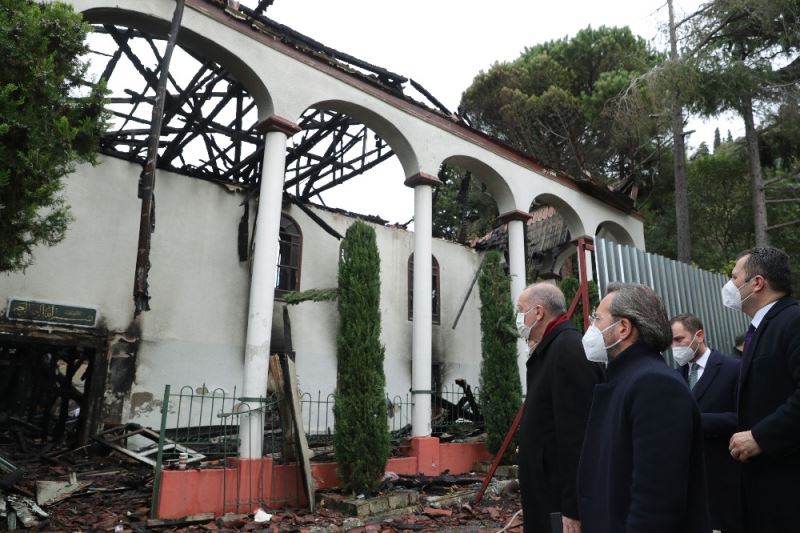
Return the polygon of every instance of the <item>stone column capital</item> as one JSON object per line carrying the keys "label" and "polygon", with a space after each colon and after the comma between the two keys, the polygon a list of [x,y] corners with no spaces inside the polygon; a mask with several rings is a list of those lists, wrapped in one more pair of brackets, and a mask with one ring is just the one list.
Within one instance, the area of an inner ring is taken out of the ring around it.
{"label": "stone column capital", "polygon": [[407,178],[404,183],[407,186],[413,188],[419,185],[427,185],[435,187],[443,184],[437,177],[433,175],[420,172],[414,175]]}
{"label": "stone column capital", "polygon": [[290,137],[302,130],[300,126],[293,122],[277,115],[273,115],[254,125],[255,129],[258,133],[281,132]]}
{"label": "stone column capital", "polygon": [[513,221],[520,221],[525,222],[529,220],[532,216],[531,214],[520,210],[513,210],[499,215],[497,218],[498,223],[504,224]]}

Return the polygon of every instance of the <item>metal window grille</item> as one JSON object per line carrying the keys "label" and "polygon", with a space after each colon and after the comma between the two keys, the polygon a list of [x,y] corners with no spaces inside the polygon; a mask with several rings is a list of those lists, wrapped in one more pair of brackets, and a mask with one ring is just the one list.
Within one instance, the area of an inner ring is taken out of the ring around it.
{"label": "metal window grille", "polygon": [[[432,255],[432,323],[439,325],[441,323],[440,308],[440,274],[438,260]],[[408,321],[413,320],[413,270],[414,262],[412,253],[409,258],[408,263]]]}
{"label": "metal window grille", "polygon": [[277,296],[293,291],[299,290],[300,284],[300,274],[302,243],[302,235],[296,222],[286,215],[282,215],[280,224],[279,237],[279,247],[277,264],[275,292]]}

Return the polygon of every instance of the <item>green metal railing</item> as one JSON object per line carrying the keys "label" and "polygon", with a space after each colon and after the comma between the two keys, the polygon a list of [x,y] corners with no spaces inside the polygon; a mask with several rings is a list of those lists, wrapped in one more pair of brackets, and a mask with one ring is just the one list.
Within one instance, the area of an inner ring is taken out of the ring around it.
{"label": "green metal railing", "polygon": [[[243,398],[238,396],[236,387],[231,394],[221,389],[208,390],[205,385],[195,388],[184,385],[176,394],[168,384],[164,391],[161,408],[161,420],[152,497],[151,516],[156,517],[163,469],[183,468],[181,455],[188,449],[194,453],[186,459],[190,468],[223,468],[230,466],[229,459],[238,457],[242,446],[250,446],[254,443],[241,443],[239,431],[243,416],[260,416],[259,426],[263,428],[262,453],[280,463],[284,461],[282,453],[283,440],[277,398],[273,395],[263,398]],[[471,433],[484,426],[478,405],[479,393],[476,387],[471,403],[462,390],[445,386],[432,393],[432,428],[434,433],[453,437]],[[316,460],[333,459],[332,441],[335,428],[333,414],[334,394],[318,394],[303,393],[300,398],[303,425],[309,445],[316,453]],[[410,434],[412,395],[386,396],[388,426],[398,446],[401,438]],[[227,494],[227,476],[223,476],[223,499]],[[239,501],[239,481],[237,477],[236,501]]]}
{"label": "green metal railing", "polygon": [[[277,409],[277,399],[272,395],[265,398],[238,398],[236,387],[231,394],[221,389],[208,390],[205,385],[195,388],[183,386],[178,393],[173,393],[170,385],[166,385],[161,407],[161,420],[153,488],[151,514],[155,517],[160,490],[162,473],[165,468],[182,468],[184,460],[191,468],[226,468],[229,458],[238,457],[241,445],[239,431],[242,416],[255,416],[260,418],[259,425],[262,429],[264,454],[273,456],[280,460],[280,420]],[[187,457],[180,457],[188,449],[194,452]],[[244,443],[246,447],[253,443]]]}

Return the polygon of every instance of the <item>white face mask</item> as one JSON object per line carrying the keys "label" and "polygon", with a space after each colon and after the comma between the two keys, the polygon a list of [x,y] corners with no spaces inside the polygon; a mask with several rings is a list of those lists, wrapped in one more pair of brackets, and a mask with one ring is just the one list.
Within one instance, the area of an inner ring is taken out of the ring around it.
{"label": "white face mask", "polygon": [[692,360],[699,347],[699,346],[693,349],[691,346],[695,339],[696,332],[688,346],[678,346],[672,347],[673,358],[679,366],[683,366]]}
{"label": "white face mask", "polygon": [[586,357],[589,361],[601,363],[608,363],[608,350],[618,344],[621,339],[606,347],[603,333],[616,325],[620,322],[618,320],[601,331],[593,323],[587,330],[582,338],[582,342]]}
{"label": "white face mask", "polygon": [[529,339],[532,330],[538,322],[538,319],[530,326],[525,325],[525,319],[526,313],[521,312],[517,312],[516,317],[516,326],[517,332],[520,338],[527,342]]}
{"label": "white face mask", "polygon": [[742,299],[740,290],[752,280],[745,281],[740,288],[736,286],[731,278],[722,288],[721,291],[722,302],[724,306],[736,310],[742,310],[742,303],[752,296],[752,292],[746,297]]}

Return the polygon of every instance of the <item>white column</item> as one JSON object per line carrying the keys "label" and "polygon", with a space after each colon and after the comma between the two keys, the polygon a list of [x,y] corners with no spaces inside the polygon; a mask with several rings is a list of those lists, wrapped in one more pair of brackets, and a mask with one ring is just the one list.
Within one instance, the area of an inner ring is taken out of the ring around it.
{"label": "white column", "polygon": [[509,270],[511,278],[511,297],[515,303],[526,286],[525,257],[524,232],[524,222],[518,219],[508,220],[507,226],[508,230],[509,262]]}
{"label": "white column", "polygon": [[[587,282],[593,280],[592,256],[592,252],[589,250],[584,250],[584,261],[583,265],[585,265],[586,270],[585,274]],[[581,263],[582,262],[578,261],[579,265],[579,274],[581,269]]]}
{"label": "white column", "polygon": [[[519,296],[526,287],[525,243],[524,239],[525,223],[530,215],[521,211],[511,211],[498,217],[507,223],[508,243],[509,271],[511,278],[511,293],[512,301],[515,307]],[[526,363],[529,351],[527,343],[520,338],[517,342],[518,357],[517,363],[524,394],[526,387]]]}
{"label": "white column", "polygon": [[418,174],[406,180],[405,184],[414,188],[414,246],[413,279],[412,370],[412,437],[430,436],[431,430],[432,303],[432,187],[441,183],[433,176],[425,174]]}
{"label": "white column", "polygon": [[[253,409],[261,407],[257,399],[266,397],[275,283],[276,263],[285,170],[286,144],[289,136],[300,130],[296,125],[274,115],[258,125],[259,131],[266,131],[259,199],[258,213],[255,230],[255,241],[249,299],[249,305],[244,364],[243,402]],[[240,458],[259,458],[262,454],[263,432],[263,416],[259,411],[252,415],[242,415],[240,421]]]}

